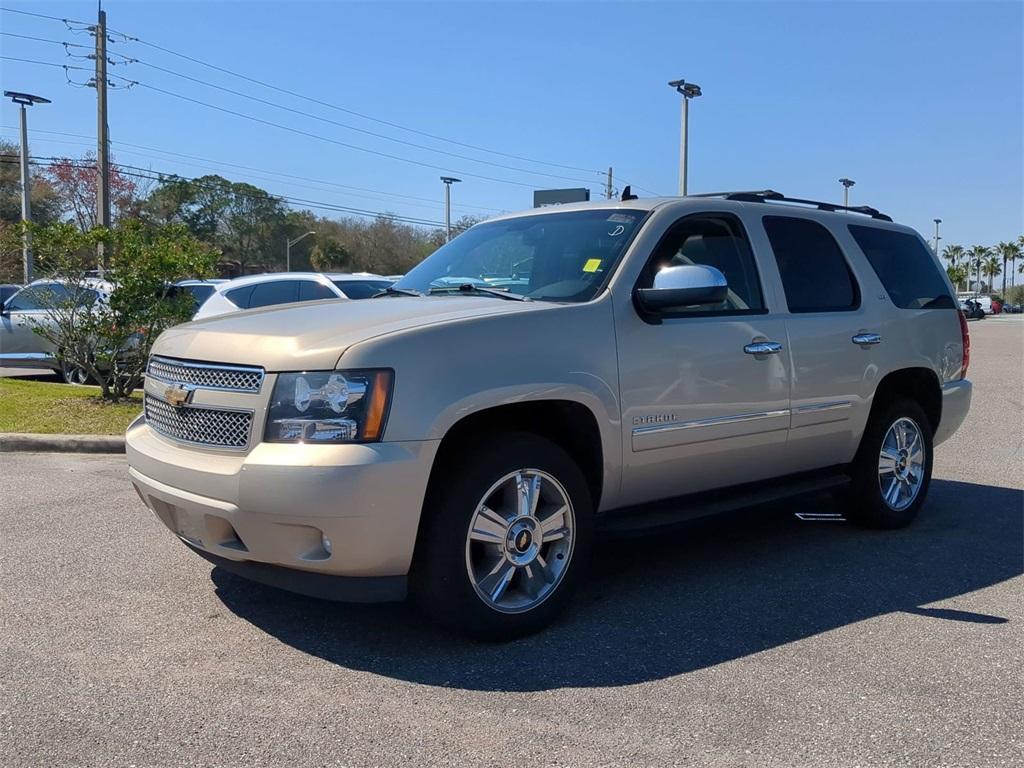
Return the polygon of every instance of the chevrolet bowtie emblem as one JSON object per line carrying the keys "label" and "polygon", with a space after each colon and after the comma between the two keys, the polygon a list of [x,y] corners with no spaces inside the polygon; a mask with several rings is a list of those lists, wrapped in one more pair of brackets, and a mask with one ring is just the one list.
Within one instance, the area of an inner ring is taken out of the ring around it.
{"label": "chevrolet bowtie emblem", "polygon": [[184,384],[178,384],[167,387],[164,392],[164,398],[171,406],[178,407],[190,403],[194,392],[194,388]]}

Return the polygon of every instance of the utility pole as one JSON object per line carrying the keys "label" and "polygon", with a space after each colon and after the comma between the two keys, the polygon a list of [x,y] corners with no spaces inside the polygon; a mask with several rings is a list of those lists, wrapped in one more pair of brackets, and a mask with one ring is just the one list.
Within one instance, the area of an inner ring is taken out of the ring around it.
{"label": "utility pole", "polygon": [[286,252],[286,271],[291,272],[290,251],[291,247],[303,239],[311,235],[315,235],[315,231],[309,231],[294,239],[287,239]]}
{"label": "utility pole", "polygon": [[936,256],[939,256],[939,243],[940,239],[939,230],[939,226],[942,221],[940,218],[935,218],[934,221],[935,225],[934,246],[934,252]]}
{"label": "utility pole", "polygon": [[844,187],[843,198],[843,204],[844,208],[848,207],[849,201],[849,191],[850,187],[854,186],[856,182],[846,177],[839,179],[839,183]]}
{"label": "utility pole", "polygon": [[614,194],[613,183],[613,171],[612,167],[609,167],[607,172],[606,189],[606,199],[612,199]]}
{"label": "utility pole", "polygon": [[4,91],[4,95],[20,106],[20,164],[22,219],[25,225],[22,238],[23,252],[23,278],[26,285],[33,280],[33,257],[31,249],[31,233],[28,225],[31,221],[31,181],[29,169],[27,118],[27,107],[37,103],[51,103],[48,99],[30,94],[11,91]]}
{"label": "utility pole", "polygon": [[445,185],[445,221],[446,243],[450,241],[451,237],[450,197],[451,184],[462,182],[458,178],[442,176],[441,180]]}
{"label": "utility pole", "polygon": [[688,155],[688,103],[691,98],[702,96],[702,91],[699,85],[681,80],[669,81],[668,85],[673,88],[682,96],[680,138],[679,173],[679,194],[684,197],[687,193]]}
{"label": "utility pole", "polygon": [[[107,110],[107,51],[106,14],[101,7],[98,13],[98,22],[94,30],[95,40],[95,86],[97,94],[97,145],[96,216],[98,225],[108,229],[111,225],[109,171],[109,144]],[[98,266],[101,276],[105,268],[104,246],[101,242],[98,246]]]}

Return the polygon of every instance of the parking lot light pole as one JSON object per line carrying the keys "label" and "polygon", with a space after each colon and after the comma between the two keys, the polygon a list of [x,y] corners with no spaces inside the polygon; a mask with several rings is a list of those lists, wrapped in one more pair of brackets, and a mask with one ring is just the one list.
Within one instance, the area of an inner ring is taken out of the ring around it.
{"label": "parking lot light pole", "polygon": [[688,155],[688,103],[690,99],[702,96],[702,91],[699,85],[681,80],[669,81],[668,85],[676,90],[682,96],[680,136],[679,175],[679,194],[684,197],[687,193]]}
{"label": "parking lot light pole", "polygon": [[290,261],[290,250],[292,246],[308,236],[316,234],[314,231],[309,231],[294,239],[287,240],[286,253],[286,271],[291,272]]}
{"label": "parking lot light pole", "polygon": [[450,242],[451,236],[450,197],[451,185],[454,183],[460,183],[461,179],[446,176],[442,176],[441,179],[445,186],[445,222],[446,242]]}
{"label": "parking lot light pole", "polygon": [[933,220],[935,224],[934,247],[935,256],[939,256],[939,242],[941,238],[939,234],[939,226],[942,221],[940,218],[936,218]]}
{"label": "parking lot light pole", "polygon": [[849,191],[850,187],[854,186],[856,182],[853,180],[844,177],[839,179],[839,183],[844,187],[843,207],[848,207],[849,201]]}
{"label": "parking lot light pole", "polygon": [[30,201],[31,183],[29,168],[27,125],[27,107],[36,104],[42,104],[51,103],[48,99],[30,94],[11,91],[4,91],[4,95],[20,106],[20,166],[22,221],[26,224],[23,234],[22,242],[23,246],[23,280],[26,285],[32,281],[33,275],[33,257],[31,249],[31,233],[27,225],[31,220],[31,205]]}

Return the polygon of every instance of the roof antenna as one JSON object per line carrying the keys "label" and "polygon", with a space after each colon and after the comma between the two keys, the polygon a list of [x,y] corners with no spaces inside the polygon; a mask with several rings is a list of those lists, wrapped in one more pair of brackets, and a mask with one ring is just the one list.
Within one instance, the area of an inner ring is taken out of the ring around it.
{"label": "roof antenna", "polygon": [[631,189],[631,185],[626,185],[623,190],[621,194],[621,201],[626,201],[638,199],[637,195],[632,194]]}

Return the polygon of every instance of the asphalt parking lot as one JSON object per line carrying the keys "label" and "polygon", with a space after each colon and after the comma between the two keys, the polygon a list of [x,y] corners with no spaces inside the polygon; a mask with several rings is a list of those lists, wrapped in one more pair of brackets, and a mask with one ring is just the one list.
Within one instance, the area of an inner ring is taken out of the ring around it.
{"label": "asphalt parking lot", "polygon": [[143,508],[127,481],[123,457],[0,453],[0,765],[157,765],[816,766],[1020,766],[1024,761],[1021,713],[1024,709],[1024,529],[1024,323],[1009,318],[972,323],[974,402],[966,427],[938,450],[929,501],[915,526],[897,532],[865,532],[841,522],[800,522],[793,511],[831,511],[826,499],[729,516],[672,536],[603,542],[598,557],[604,569],[584,590],[573,612],[548,632],[510,645],[480,645],[436,633],[403,606],[343,606],[289,595],[227,575],[188,552]]}

